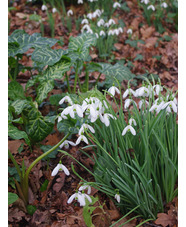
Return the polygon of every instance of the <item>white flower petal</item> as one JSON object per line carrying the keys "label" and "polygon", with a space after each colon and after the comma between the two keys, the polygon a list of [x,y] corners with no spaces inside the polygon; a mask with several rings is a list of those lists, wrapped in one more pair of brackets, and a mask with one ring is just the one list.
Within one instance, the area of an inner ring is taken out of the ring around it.
{"label": "white flower petal", "polygon": [[60,168],[60,167],[59,163],[53,170],[51,176],[55,176],[58,172]]}
{"label": "white flower petal", "polygon": [[71,174],[70,173],[68,169],[62,164],[61,163],[62,167],[62,168],[64,172],[67,176]]}
{"label": "white flower petal", "polygon": [[74,199],[75,198],[77,197],[77,193],[73,193],[75,194],[71,195],[67,202],[68,204],[72,202]]}

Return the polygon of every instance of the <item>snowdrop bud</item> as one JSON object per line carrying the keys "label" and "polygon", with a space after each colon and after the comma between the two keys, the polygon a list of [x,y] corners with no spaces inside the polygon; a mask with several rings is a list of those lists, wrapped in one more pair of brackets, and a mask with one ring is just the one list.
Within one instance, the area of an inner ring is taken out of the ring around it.
{"label": "snowdrop bud", "polygon": [[113,8],[119,7],[120,8],[121,7],[120,3],[116,2],[113,4]]}
{"label": "snowdrop bud", "polygon": [[131,36],[133,32],[132,29],[129,28],[127,31],[127,34],[131,34]]}
{"label": "snowdrop bud", "polygon": [[118,29],[114,29],[114,33],[117,35],[119,35],[119,30]]}
{"label": "snowdrop bud", "polygon": [[119,194],[115,194],[114,198],[116,199],[119,204],[120,202],[120,195]]}
{"label": "snowdrop bud", "polygon": [[81,23],[82,24],[89,24],[88,20],[87,19],[83,19]]}
{"label": "snowdrop bud", "polygon": [[69,11],[68,9],[67,16],[73,15],[73,11],[70,9]]}
{"label": "snowdrop bud", "polygon": [[77,146],[81,141],[83,141],[87,144],[88,144],[88,140],[87,139],[84,135],[80,135],[77,140],[76,143]]}
{"label": "snowdrop bud", "polygon": [[166,2],[163,2],[161,5],[162,8],[167,8],[168,6]]}
{"label": "snowdrop bud", "polygon": [[109,27],[109,23],[108,22],[104,24],[105,25],[103,26],[108,28]]}
{"label": "snowdrop bud", "polygon": [[41,9],[42,11],[46,11],[47,10],[47,6],[46,5],[42,5]]}
{"label": "snowdrop bud", "polygon": [[56,7],[55,9],[54,7],[52,10],[52,13],[56,13],[57,11]]}
{"label": "snowdrop bud", "polygon": [[151,9],[154,11],[155,11],[155,7],[152,5],[151,5],[147,7],[148,10]]}
{"label": "snowdrop bud", "polygon": [[102,29],[99,34],[101,36],[105,36],[106,35],[104,31]]}

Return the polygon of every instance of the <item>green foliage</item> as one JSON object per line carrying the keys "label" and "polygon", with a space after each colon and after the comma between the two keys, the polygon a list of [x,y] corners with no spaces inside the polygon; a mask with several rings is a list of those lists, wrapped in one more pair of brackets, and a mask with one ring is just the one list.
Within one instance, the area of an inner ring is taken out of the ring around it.
{"label": "green foliage", "polygon": [[47,185],[48,187],[49,180],[45,179],[44,183],[41,185],[40,190],[42,192],[46,191],[47,189]]}
{"label": "green foliage", "polygon": [[8,97],[12,100],[21,99],[25,99],[24,91],[22,86],[17,82],[15,81],[11,81],[8,85]]}
{"label": "green foliage", "polygon": [[71,58],[72,61],[80,60],[81,61],[86,61],[89,55],[89,47],[91,46],[95,46],[96,44],[96,40],[97,40],[95,35],[87,33],[76,37],[70,37],[69,41],[69,52],[68,57]]}
{"label": "green foliage", "polygon": [[8,205],[9,205],[15,202],[16,200],[17,202],[18,196],[18,195],[14,193],[8,192]]}
{"label": "green foliage", "polygon": [[27,205],[27,210],[28,214],[33,215],[37,209],[37,207],[33,205]]}
{"label": "green foliage", "polygon": [[9,124],[8,127],[8,136],[13,139],[17,140],[19,139],[23,139],[21,138],[25,139],[25,142],[29,145],[30,145],[30,141],[26,132],[24,131],[19,130],[18,128],[11,124]]}
{"label": "green foliage", "polygon": [[54,39],[41,37],[41,34],[37,33],[35,33],[31,35],[27,34],[24,30],[16,30],[9,36],[8,43],[9,46],[8,51],[8,56],[12,56],[13,57],[17,55],[18,54],[22,54],[26,52],[31,48],[41,48],[47,46],[47,45],[51,47],[52,46],[56,43],[57,43],[58,40]]}

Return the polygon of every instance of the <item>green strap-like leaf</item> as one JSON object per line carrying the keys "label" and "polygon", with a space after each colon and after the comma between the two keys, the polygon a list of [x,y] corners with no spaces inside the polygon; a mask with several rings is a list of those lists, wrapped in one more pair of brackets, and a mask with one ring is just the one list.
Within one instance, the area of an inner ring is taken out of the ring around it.
{"label": "green strap-like leaf", "polygon": [[31,35],[27,34],[24,30],[16,30],[9,36],[8,43],[9,41],[8,55],[13,57],[17,55],[18,54],[22,54],[29,50],[31,48],[41,48],[47,46],[53,46],[58,40],[56,39],[41,37],[41,34],[37,33],[35,33]]}

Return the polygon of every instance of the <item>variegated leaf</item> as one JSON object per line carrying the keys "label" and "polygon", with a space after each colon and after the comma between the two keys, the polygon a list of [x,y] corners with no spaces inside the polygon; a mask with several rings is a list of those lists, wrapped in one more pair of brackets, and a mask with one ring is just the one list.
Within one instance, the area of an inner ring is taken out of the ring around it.
{"label": "variegated leaf", "polygon": [[31,48],[41,48],[47,46],[53,46],[58,40],[56,39],[41,37],[41,34],[37,33],[35,33],[31,35],[27,34],[24,30],[16,30],[9,36],[8,40],[9,44],[8,52],[8,56],[12,56],[13,57],[18,54],[22,54],[29,50]]}
{"label": "variegated leaf", "polygon": [[87,33],[76,37],[70,37],[69,49],[69,55],[68,55],[72,60],[74,59],[75,61],[78,57],[81,60],[85,61],[87,58],[89,54],[89,47],[91,46],[95,46],[97,38],[96,38],[95,34],[91,34]]}
{"label": "variegated leaf", "polygon": [[38,66],[43,67],[47,65],[51,66],[53,65],[61,59],[62,55],[66,54],[68,52],[66,51],[61,49],[57,50],[54,50],[49,47],[46,47],[42,48],[38,48],[34,51],[32,55],[32,59],[36,64]]}

